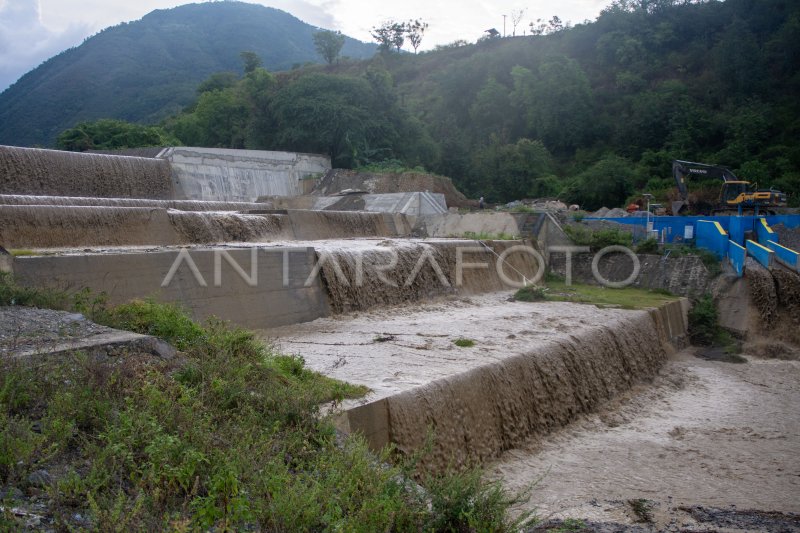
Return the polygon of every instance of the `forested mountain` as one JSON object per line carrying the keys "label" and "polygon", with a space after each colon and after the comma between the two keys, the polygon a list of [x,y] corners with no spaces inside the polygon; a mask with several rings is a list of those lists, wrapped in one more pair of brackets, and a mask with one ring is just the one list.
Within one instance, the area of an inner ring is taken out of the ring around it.
{"label": "forested mountain", "polygon": [[[23,145],[52,145],[57,134],[81,121],[103,118],[114,118],[137,122],[156,122],[179,111],[193,100],[197,84],[216,71],[242,71],[241,51],[254,51],[269,70],[287,70],[298,64],[323,61],[315,50],[312,35],[317,29],[282,11],[253,4],[228,1],[185,5],[172,9],[153,11],[140,20],[111,27],[86,40],[79,46],[55,56],[24,76],[0,95],[0,144]],[[365,58],[374,54],[375,46],[346,37],[342,54],[356,58]]]}
{"label": "forested mountain", "polygon": [[339,167],[384,163],[420,166],[451,177],[465,193],[495,201],[556,195],[591,209],[604,205],[622,205],[626,196],[643,191],[656,193],[662,201],[674,185],[669,173],[672,158],[727,165],[747,179],[788,191],[796,204],[800,193],[800,38],[800,3],[784,0],[691,1],[687,0],[616,0],[594,22],[571,27],[552,24],[539,36],[484,39],[475,44],[460,43],[416,55],[384,51],[371,60],[305,68],[277,75],[258,69],[225,87],[207,83],[194,104],[162,125],[168,133],[191,145],[293,150],[329,153]]}

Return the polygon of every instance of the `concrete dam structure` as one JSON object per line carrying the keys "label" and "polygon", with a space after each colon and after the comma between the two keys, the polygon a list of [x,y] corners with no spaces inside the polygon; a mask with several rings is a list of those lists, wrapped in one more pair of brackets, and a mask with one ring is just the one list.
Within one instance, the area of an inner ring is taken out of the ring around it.
{"label": "concrete dam structure", "polygon": [[321,155],[263,151],[177,147],[164,149],[154,158],[82,153],[6,146],[0,146],[0,195],[49,195],[53,196],[213,201],[222,202],[253,202],[261,196],[296,196],[302,194],[314,184],[306,178],[320,176],[332,167],[329,157]]}

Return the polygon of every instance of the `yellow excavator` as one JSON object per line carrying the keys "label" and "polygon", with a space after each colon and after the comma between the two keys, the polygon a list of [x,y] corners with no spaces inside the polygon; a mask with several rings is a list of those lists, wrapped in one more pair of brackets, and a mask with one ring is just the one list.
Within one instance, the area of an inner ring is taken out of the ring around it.
{"label": "yellow excavator", "polygon": [[672,163],[673,176],[677,184],[680,200],[672,202],[672,211],[673,215],[685,214],[689,209],[697,206],[690,206],[688,199],[687,178],[700,179],[715,178],[723,180],[717,203],[699,214],[706,215],[742,214],[746,211],[752,211],[756,214],[773,214],[775,208],[782,208],[787,206],[787,197],[783,192],[773,189],[758,189],[757,185],[737,178],[735,174],[726,167],[686,161],[676,160]]}

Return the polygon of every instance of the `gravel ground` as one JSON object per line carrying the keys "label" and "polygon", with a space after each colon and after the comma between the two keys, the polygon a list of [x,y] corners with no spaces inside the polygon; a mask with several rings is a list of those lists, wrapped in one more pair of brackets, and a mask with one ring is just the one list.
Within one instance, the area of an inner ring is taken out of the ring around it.
{"label": "gravel ground", "polygon": [[779,235],[779,244],[796,251],[800,251],[800,228],[793,228],[795,229],[788,228],[781,223],[771,227]]}

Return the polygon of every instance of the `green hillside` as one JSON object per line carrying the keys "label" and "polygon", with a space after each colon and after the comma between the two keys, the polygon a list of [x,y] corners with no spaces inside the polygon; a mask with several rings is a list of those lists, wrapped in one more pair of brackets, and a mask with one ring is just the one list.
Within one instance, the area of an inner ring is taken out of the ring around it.
{"label": "green hillside", "polygon": [[[24,76],[0,95],[0,144],[28,146],[37,145],[51,146],[59,132],[81,121],[103,118],[114,118],[137,122],[156,122],[178,111],[194,98],[197,85],[212,73],[222,71],[241,71],[240,51],[255,51],[270,71],[287,70],[298,64],[321,61],[314,47],[312,35],[317,29],[284,12],[259,5],[228,1],[186,5],[171,9],[153,11],[141,20],[109,28],[88,39],[81,45],[52,58]],[[348,38],[342,52],[346,56],[364,58],[373,55],[375,46]]]}
{"label": "green hillside", "polygon": [[[484,39],[475,44],[459,43],[416,55],[385,51],[370,59],[331,67],[316,65],[274,75],[259,68],[226,88],[212,84],[182,113],[161,124],[167,133],[190,145],[329,153],[337,167],[422,167],[453,178],[458,187],[471,197],[503,202],[528,197],[556,196],[589,208],[625,205],[626,199],[643,191],[654,193],[659,201],[667,201],[674,188],[669,162],[680,159],[727,165],[742,178],[789,192],[795,206],[800,200],[800,43],[800,3],[775,0],[688,1],[684,0],[616,0],[594,22],[570,27],[550,24],[537,36]],[[719,190],[719,183],[708,183],[708,192]]]}

